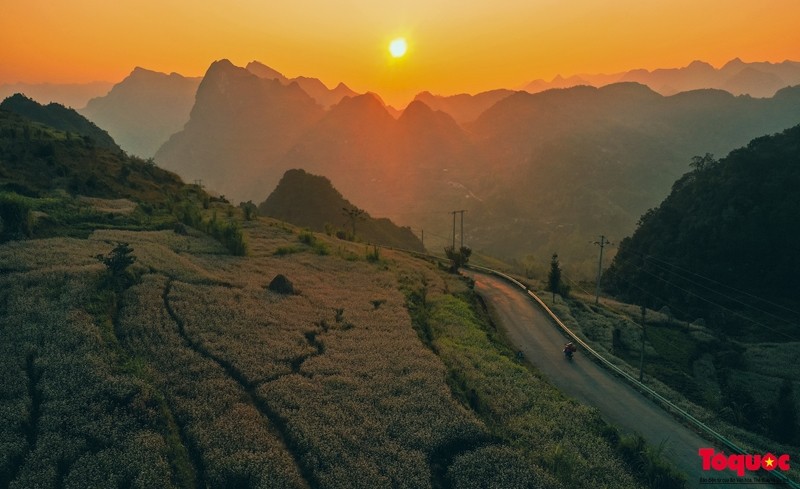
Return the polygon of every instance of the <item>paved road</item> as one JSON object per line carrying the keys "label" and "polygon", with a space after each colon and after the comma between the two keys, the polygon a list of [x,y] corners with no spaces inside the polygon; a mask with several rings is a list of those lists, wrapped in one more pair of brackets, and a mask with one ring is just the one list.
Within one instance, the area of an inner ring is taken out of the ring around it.
{"label": "paved road", "polygon": [[[734,472],[706,472],[702,470],[698,449],[713,445],[676,420],[651,401],[586,357],[578,350],[572,363],[565,359],[561,349],[566,339],[549,318],[520,288],[496,277],[470,271],[468,275],[475,279],[475,290],[483,297],[493,310],[494,316],[513,347],[523,352],[526,359],[538,368],[559,390],[585,404],[596,407],[607,421],[625,432],[638,432],[652,445],[657,447],[663,443],[665,456],[687,475],[688,487],[733,487],[739,488],[751,486],[742,484],[700,484],[701,478],[735,476]],[[772,486],[754,483],[752,487],[763,489]]]}

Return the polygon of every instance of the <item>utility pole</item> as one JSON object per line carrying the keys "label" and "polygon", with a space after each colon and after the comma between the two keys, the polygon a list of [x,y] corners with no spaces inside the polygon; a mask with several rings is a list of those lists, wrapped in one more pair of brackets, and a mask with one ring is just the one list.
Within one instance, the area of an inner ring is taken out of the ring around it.
{"label": "utility pole", "polygon": [[460,224],[460,235],[461,239],[460,248],[464,248],[464,233],[463,229],[464,215],[465,210],[461,210],[460,213],[460,219],[461,217]]}
{"label": "utility pole", "polygon": [[599,304],[599,299],[600,281],[602,269],[603,250],[605,245],[611,244],[605,237],[605,236],[601,234],[600,241],[595,241],[594,244],[599,245],[600,251],[598,269],[596,283],[596,295],[595,304]]}
{"label": "utility pole", "polygon": [[643,380],[643,374],[645,347],[646,325],[646,308],[643,304],[641,307],[641,325],[642,329],[641,334],[641,341],[640,364],[640,368],[639,381],[642,382]]}
{"label": "utility pole", "polygon": [[455,216],[457,211],[452,211],[453,217],[453,222],[452,241],[452,248],[455,252]]}
{"label": "utility pole", "polygon": [[460,237],[461,245],[462,249],[464,245],[463,224],[463,217],[465,210],[458,210],[450,212],[453,214],[453,234],[452,247],[455,252],[455,225],[456,221],[455,216],[459,212],[461,216],[461,239]]}

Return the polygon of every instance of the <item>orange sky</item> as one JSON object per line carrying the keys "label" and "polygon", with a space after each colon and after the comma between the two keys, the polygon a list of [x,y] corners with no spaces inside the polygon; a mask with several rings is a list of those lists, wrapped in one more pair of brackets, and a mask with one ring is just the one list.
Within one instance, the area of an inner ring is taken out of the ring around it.
{"label": "orange sky", "polygon": [[[637,68],[681,67],[698,58],[718,67],[736,56],[746,61],[800,60],[800,0],[477,0],[420,0],[388,2],[379,0],[295,1],[234,0],[226,3],[218,0],[7,0],[0,11],[0,83],[120,81],[136,66],[191,76],[201,76],[212,61],[226,57],[239,66],[256,59],[291,77],[301,75],[318,77],[331,88],[341,80],[356,91],[378,91],[388,103],[402,106],[421,89],[443,94],[474,93],[494,88],[517,88],[534,79],[583,73],[611,73]],[[387,48],[390,39],[403,35],[409,42],[409,53],[401,60],[391,60]]]}

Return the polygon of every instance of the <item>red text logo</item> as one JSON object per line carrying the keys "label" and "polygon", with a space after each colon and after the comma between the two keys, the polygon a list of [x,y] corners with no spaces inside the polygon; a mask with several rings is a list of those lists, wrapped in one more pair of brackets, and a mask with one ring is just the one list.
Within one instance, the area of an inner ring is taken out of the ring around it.
{"label": "red text logo", "polygon": [[761,469],[769,471],[777,469],[787,472],[790,468],[790,458],[788,454],[777,456],[770,453],[763,455],[749,455],[735,454],[727,455],[721,452],[715,453],[714,448],[699,448],[699,454],[702,459],[702,467],[704,471],[713,470],[720,471],[728,469],[736,472],[739,477],[744,476],[745,470],[754,471]]}

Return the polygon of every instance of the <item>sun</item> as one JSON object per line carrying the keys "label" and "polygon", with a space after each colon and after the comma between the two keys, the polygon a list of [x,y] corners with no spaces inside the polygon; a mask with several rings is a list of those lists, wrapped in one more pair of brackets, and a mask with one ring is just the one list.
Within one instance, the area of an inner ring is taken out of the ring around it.
{"label": "sun", "polygon": [[403,38],[396,38],[390,42],[389,47],[389,51],[393,58],[398,58],[404,56],[407,50],[407,41]]}

